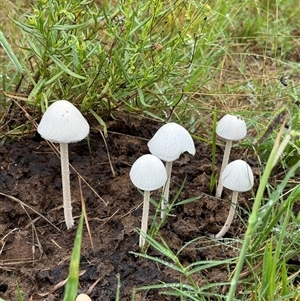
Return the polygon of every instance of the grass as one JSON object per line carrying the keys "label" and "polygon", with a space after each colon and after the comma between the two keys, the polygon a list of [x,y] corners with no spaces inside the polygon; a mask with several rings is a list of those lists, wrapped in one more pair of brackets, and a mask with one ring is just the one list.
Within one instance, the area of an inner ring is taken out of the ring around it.
{"label": "grass", "polygon": [[[159,236],[159,225],[147,239],[150,245],[168,259],[163,261],[160,257],[150,257],[146,252],[138,255],[177,271],[184,278],[183,282],[154,284],[137,290],[154,288],[166,294],[186,300],[296,300],[299,293],[299,273],[288,260],[300,252],[299,227],[299,217],[292,208],[299,196],[298,182],[300,145],[299,139],[299,63],[299,6],[297,0],[267,1],[242,0],[233,2],[219,1],[119,1],[116,5],[104,0],[102,5],[86,0],[64,1],[37,1],[34,8],[22,8],[19,4],[7,3],[12,18],[0,26],[0,42],[5,52],[0,53],[2,66],[0,103],[2,111],[2,144],[9,137],[23,135],[32,130],[32,124],[20,119],[10,121],[9,112],[18,108],[13,103],[18,102],[32,113],[33,118],[38,118],[54,99],[69,99],[86,114],[90,114],[105,128],[102,116],[119,112],[155,119],[164,122],[171,120],[184,124],[193,134],[194,138],[211,144],[214,159],[216,150],[215,128],[217,119],[224,113],[233,112],[240,115],[246,120],[249,130],[249,139],[239,145],[255,154],[263,170],[246,231],[238,257],[221,261],[197,262],[189,266],[184,266],[178,257]],[[195,277],[204,269],[209,269],[218,266],[228,266],[230,281],[223,283],[210,283],[201,288],[195,281]],[[277,183],[273,181],[271,173],[279,169],[282,175]],[[218,292],[217,288],[222,285],[228,287],[228,294]],[[280,126],[285,120],[290,128],[286,133]],[[212,189],[217,179],[213,176],[211,180]],[[243,290],[237,290],[237,283]],[[213,159],[212,169],[216,166]]]}
{"label": "grass", "polygon": [[72,254],[70,265],[70,268],[67,281],[66,283],[64,297],[63,301],[71,301],[75,300],[77,293],[78,286],[79,280],[79,271],[80,259],[81,247],[82,237],[83,227],[84,215],[82,212],[80,219],[77,231],[73,249]]}
{"label": "grass", "polygon": [[[294,203],[299,199],[299,185],[286,192],[289,181],[294,177],[300,166],[300,161],[290,168],[286,175],[278,186],[270,189],[266,200],[264,197],[270,174],[278,159],[292,137],[300,135],[299,131],[291,136],[289,132],[280,143],[282,132],[278,135],[261,178],[252,209],[249,217],[247,229],[239,251],[239,257],[220,260],[199,261],[187,266],[182,265],[179,254],[190,244],[195,241],[188,242],[179,252],[175,253],[170,249],[162,237],[158,237],[159,229],[155,227],[155,233],[150,231],[146,238],[148,243],[162,255],[160,256],[150,256],[146,253],[134,254],[167,267],[181,274],[182,282],[156,284],[139,288],[139,290],[160,289],[162,294],[180,297],[180,300],[233,300],[296,300],[299,295],[299,288],[295,284],[299,276],[300,270],[293,271],[293,265],[287,263],[300,251],[299,235],[299,214],[295,216],[293,210]],[[200,278],[201,271],[218,266],[221,267],[236,264],[233,276],[229,282],[217,282],[199,286],[196,280]],[[241,285],[240,279],[242,271],[248,269],[252,272],[243,282],[243,293],[236,293],[237,284]],[[175,197],[170,209],[171,213],[172,207],[195,200],[178,201],[182,186]],[[228,286],[229,290],[227,295],[220,294],[218,290],[219,286]],[[283,195],[288,196],[283,200]]]}

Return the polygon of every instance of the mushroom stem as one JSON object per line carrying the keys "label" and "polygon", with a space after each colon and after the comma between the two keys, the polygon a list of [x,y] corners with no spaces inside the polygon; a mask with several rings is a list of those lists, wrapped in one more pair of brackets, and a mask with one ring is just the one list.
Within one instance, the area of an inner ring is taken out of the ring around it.
{"label": "mushroom stem", "polygon": [[164,186],[163,191],[164,191],[163,198],[161,204],[161,219],[163,219],[164,218],[166,214],[166,210],[168,206],[169,196],[170,183],[171,175],[172,168],[173,162],[166,162],[166,166],[167,180]]}
{"label": "mushroom stem", "polygon": [[143,247],[145,243],[145,239],[144,235],[147,233],[148,223],[149,206],[150,196],[150,191],[145,190],[144,193],[143,210],[142,217],[141,232],[140,234],[139,245],[141,249]]}
{"label": "mushroom stem", "polygon": [[67,228],[68,229],[70,229],[73,225],[74,227],[74,221],[72,215],[71,197],[70,188],[69,167],[68,145],[68,143],[60,143],[61,168],[62,177],[63,199],[64,216]]}
{"label": "mushroom stem", "polygon": [[237,205],[238,193],[237,191],[233,191],[232,197],[232,201],[229,212],[228,216],[225,223],[223,227],[215,236],[217,239],[221,238],[225,235],[229,228],[232,222],[235,212],[236,207]]}
{"label": "mushroom stem", "polygon": [[[228,164],[230,154],[232,146],[232,141],[230,140],[226,140],[226,143],[223,158],[220,174],[221,175],[223,171]],[[220,178],[221,177],[220,175],[216,191],[216,197],[219,198],[220,198],[222,194],[223,186],[222,182]]]}

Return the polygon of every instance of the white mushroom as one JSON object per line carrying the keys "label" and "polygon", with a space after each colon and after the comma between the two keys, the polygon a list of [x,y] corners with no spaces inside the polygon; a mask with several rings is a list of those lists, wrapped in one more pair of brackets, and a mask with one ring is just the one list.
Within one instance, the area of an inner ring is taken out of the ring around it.
{"label": "white mushroom", "polygon": [[251,190],[253,186],[254,181],[254,177],[251,168],[245,161],[241,160],[235,160],[227,165],[221,175],[221,180],[224,187],[233,191],[232,194],[232,200],[230,209],[229,214],[223,227],[218,234],[215,235],[215,238],[222,238],[228,230],[232,222],[234,215],[237,203],[238,195],[239,192],[243,192]]}
{"label": "white mushroom", "polygon": [[89,133],[89,125],[80,112],[73,104],[65,100],[58,100],[48,107],[48,108],[44,114],[38,127],[38,133],[45,139],[56,143],[60,143],[61,167],[62,177],[63,196],[64,212],[64,216],[67,228],[68,229],[74,225],[74,221],[72,215],[71,196],[70,189],[69,168],[68,147],[68,143],[77,142],[84,139]]}
{"label": "white mushroom", "polygon": [[76,298],[76,300],[74,301],[92,301],[90,297],[88,295],[84,294],[79,294]]}
{"label": "white mushroom", "polygon": [[172,122],[164,125],[159,129],[148,143],[148,146],[151,153],[159,158],[164,161],[166,161],[167,181],[164,187],[164,197],[162,201],[161,208],[161,218],[164,218],[167,205],[169,198],[169,191],[171,174],[173,161],[179,158],[181,154],[187,151],[188,152],[193,155],[195,154],[195,147],[194,142],[191,136],[187,130],[179,124]]}
{"label": "white mushroom", "polygon": [[143,247],[145,243],[145,239],[144,236],[147,232],[148,224],[149,202],[150,198],[150,191],[158,189],[164,185],[167,179],[166,170],[161,160],[155,156],[150,154],[146,154],[137,159],[132,166],[130,173],[130,178],[133,184],[138,188],[144,191],[144,196],[143,209],[141,231],[139,245],[141,247]]}
{"label": "white mushroom", "polygon": [[[227,114],[221,118],[217,125],[216,130],[217,135],[226,140],[225,150],[224,152],[222,164],[220,174],[221,174],[228,163],[231,149],[232,145],[232,141],[237,141],[242,139],[246,137],[247,133],[247,129],[245,121],[239,117]],[[221,197],[223,186],[221,181],[219,179],[216,191],[216,196],[217,198]]]}

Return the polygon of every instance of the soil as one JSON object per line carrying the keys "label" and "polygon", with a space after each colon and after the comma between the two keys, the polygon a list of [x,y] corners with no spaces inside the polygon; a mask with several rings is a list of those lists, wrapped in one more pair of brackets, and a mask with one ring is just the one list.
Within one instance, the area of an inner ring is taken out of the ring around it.
{"label": "soil", "polygon": [[[0,183],[0,297],[9,300],[17,300],[16,282],[18,284],[25,300],[62,300],[64,291],[64,282],[68,273],[70,258],[81,210],[81,191],[84,200],[94,249],[85,226],[84,228],[81,260],[80,264],[79,293],[89,293],[93,300],[115,300],[117,288],[118,274],[120,278],[120,300],[130,300],[134,289],[144,286],[164,282],[173,282],[186,281],[179,274],[167,267],[142,258],[130,252],[140,252],[138,245],[139,237],[136,229],[140,227],[142,210],[142,195],[131,183],[129,173],[131,166],[139,156],[148,153],[147,142],[161,125],[154,121],[143,119],[131,119],[123,116],[115,119],[107,118],[108,135],[105,139],[107,150],[102,135],[96,126],[92,127],[89,139],[69,145],[70,164],[75,168],[70,174],[72,197],[73,213],[75,217],[75,226],[68,231],[63,220],[62,189],[59,157],[49,143],[40,138],[36,133],[15,140],[0,147],[1,168]],[[178,256],[184,266],[200,260],[220,260],[237,256],[237,248],[232,242],[224,243],[210,238],[207,233],[216,233],[221,229],[229,211],[230,192],[225,190],[222,200],[214,198],[210,191],[211,165],[211,146],[196,140],[196,155],[183,154],[173,165],[170,198],[172,199],[184,182],[184,185],[177,202],[198,196],[198,200],[175,206],[159,231],[158,240],[164,239],[175,254],[188,242],[196,240],[179,252]],[[225,238],[242,238],[245,228],[244,224],[252,203],[251,193],[244,193],[239,196],[239,210]],[[195,280],[200,285],[212,282],[228,281],[229,269],[217,267],[205,270],[201,273],[195,274]],[[135,300],[178,300],[174,297],[160,295],[158,290],[142,290],[136,292]],[[222,165],[223,145],[218,146],[216,166]],[[147,251],[149,255],[168,260],[151,246]],[[234,150],[231,159],[245,157],[245,150]],[[150,207],[149,226],[153,221],[156,207],[152,203]],[[258,168],[248,154],[257,180]],[[161,190],[152,193],[152,198],[158,202]],[[216,292],[225,293],[227,287],[217,287]],[[82,178],[80,190],[78,173]]]}

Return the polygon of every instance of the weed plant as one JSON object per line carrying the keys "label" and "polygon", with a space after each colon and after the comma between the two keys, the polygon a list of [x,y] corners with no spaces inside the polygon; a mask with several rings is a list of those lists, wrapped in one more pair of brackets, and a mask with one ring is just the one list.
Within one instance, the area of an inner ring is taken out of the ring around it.
{"label": "weed plant", "polygon": [[[233,110],[248,118],[254,117],[258,126],[263,127],[262,119],[267,117],[285,101],[291,102],[292,98],[297,99],[297,88],[284,87],[278,79],[282,76],[286,76],[289,87],[294,85],[293,77],[299,70],[298,65],[291,62],[297,46],[293,32],[299,22],[289,0],[283,1],[275,7],[267,1],[258,5],[250,1],[237,1],[232,7],[224,1],[178,1],[172,2],[160,0],[131,2],[119,0],[117,3],[79,0],[71,1],[54,1],[37,1],[32,10],[13,19],[20,31],[21,37],[12,46],[4,28],[0,27],[0,41],[10,60],[10,67],[3,68],[2,87],[8,96],[2,98],[2,106],[7,107],[7,100],[16,97],[27,105],[36,106],[44,112],[51,101],[58,99],[67,99],[80,106],[82,111],[90,111],[103,126],[101,116],[117,111],[124,111],[165,121],[171,118],[190,125],[191,130],[196,132],[202,126],[212,119],[213,108],[217,104],[219,114],[224,111]],[[201,129],[204,136],[210,137],[210,130]],[[249,113],[249,107],[254,111],[261,114]],[[270,66],[276,65],[276,70]]]}
{"label": "weed plant", "polygon": [[209,6],[204,3],[179,1],[174,3],[161,1],[119,1],[117,6],[109,3],[97,5],[90,1],[57,1],[38,1],[33,11],[20,20],[13,20],[22,29],[24,36],[22,45],[24,58],[24,62],[15,54],[2,33],[0,39],[18,74],[14,83],[6,84],[8,90],[18,85],[21,91],[26,91],[26,104],[39,105],[44,112],[52,99],[67,99],[81,106],[82,110],[91,112],[100,119],[100,114],[111,113],[117,109],[138,113],[142,112],[160,119],[165,119],[170,115],[170,111],[182,100],[182,94],[187,83],[191,84],[192,77],[190,71],[194,68],[193,63],[198,45],[205,28],[205,21],[210,12]]}

